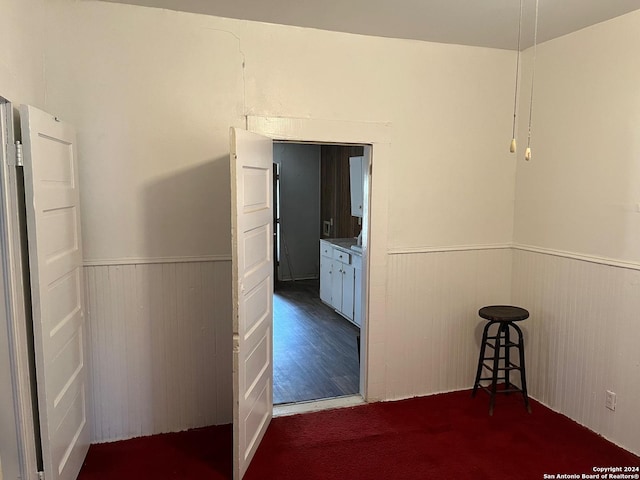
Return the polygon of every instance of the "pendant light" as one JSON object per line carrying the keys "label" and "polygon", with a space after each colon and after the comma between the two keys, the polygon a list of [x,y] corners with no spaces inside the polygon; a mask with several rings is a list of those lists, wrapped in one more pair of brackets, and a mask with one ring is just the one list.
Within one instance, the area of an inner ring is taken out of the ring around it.
{"label": "pendant light", "polygon": [[538,18],[539,12],[539,0],[536,0],[535,7],[535,22],[534,33],[533,56],[532,67],[530,100],[529,111],[528,130],[527,147],[525,153],[525,160],[530,161],[532,157],[531,148],[532,113],[533,109],[534,88],[535,70],[537,47]]}
{"label": "pendant light", "polygon": [[515,154],[516,150],[516,121],[517,109],[518,97],[519,77],[520,55],[521,32],[522,30],[523,2],[523,0],[520,0],[520,7],[518,29],[517,52],[517,56],[515,76],[515,87],[514,100],[513,117],[512,134],[512,138],[510,146],[510,152]]}

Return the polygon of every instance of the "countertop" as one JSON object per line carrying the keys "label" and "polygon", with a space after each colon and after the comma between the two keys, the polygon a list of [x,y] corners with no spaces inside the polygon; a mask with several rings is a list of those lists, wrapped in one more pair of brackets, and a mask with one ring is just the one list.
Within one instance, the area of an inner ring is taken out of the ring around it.
{"label": "countertop", "polygon": [[361,248],[356,249],[352,249],[351,246],[356,246],[357,240],[356,238],[344,238],[340,239],[328,238],[322,238],[321,240],[331,244],[334,246],[346,251],[360,256],[362,252]]}

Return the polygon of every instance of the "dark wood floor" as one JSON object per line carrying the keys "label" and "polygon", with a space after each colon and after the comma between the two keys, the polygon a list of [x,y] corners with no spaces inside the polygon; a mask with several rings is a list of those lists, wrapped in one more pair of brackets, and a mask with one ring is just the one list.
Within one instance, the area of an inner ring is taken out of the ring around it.
{"label": "dark wood floor", "polygon": [[317,280],[307,280],[292,282],[281,282],[274,293],[274,332],[273,355],[274,373],[273,400],[274,404],[290,403],[355,394],[359,392],[359,367],[356,338],[360,330],[320,301],[319,296],[319,284]]}

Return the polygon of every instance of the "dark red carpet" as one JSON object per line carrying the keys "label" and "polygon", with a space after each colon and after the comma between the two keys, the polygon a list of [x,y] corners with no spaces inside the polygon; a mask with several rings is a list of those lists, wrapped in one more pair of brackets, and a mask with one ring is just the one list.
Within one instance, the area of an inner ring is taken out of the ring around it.
{"label": "dark red carpet", "polygon": [[[640,467],[640,458],[614,445],[570,420],[533,401],[533,414],[526,414],[520,395],[499,396],[493,418],[488,416],[488,397],[483,394],[472,400],[467,391],[393,402],[378,403],[357,407],[274,419],[246,475],[247,480],[420,479],[543,479],[545,475],[567,474],[572,475],[593,474],[593,467]],[[231,427],[224,426],[92,446],[80,476],[80,480],[117,479],[231,479]]]}
{"label": "dark red carpet", "polygon": [[110,443],[91,445],[83,467],[78,478],[80,480],[142,480],[197,479],[226,480],[232,478],[232,425],[202,428],[183,432],[157,435]]}

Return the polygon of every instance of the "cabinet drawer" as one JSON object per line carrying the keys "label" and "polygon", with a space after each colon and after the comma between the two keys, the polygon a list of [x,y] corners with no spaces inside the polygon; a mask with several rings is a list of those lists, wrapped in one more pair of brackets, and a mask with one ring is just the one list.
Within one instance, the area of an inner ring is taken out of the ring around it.
{"label": "cabinet drawer", "polygon": [[334,259],[337,260],[342,263],[347,264],[351,264],[351,255],[343,251],[338,249],[334,249],[333,256]]}
{"label": "cabinet drawer", "polygon": [[333,250],[332,246],[325,242],[321,241],[320,244],[320,252],[321,256],[323,256],[331,258],[333,257]]}
{"label": "cabinet drawer", "polygon": [[357,269],[361,269],[362,267],[362,257],[359,255],[352,255],[352,265]]}

